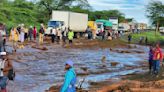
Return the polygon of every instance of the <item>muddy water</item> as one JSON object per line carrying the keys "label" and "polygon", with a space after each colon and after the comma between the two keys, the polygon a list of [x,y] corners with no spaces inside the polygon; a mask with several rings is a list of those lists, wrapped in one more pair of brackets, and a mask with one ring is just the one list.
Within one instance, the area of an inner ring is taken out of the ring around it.
{"label": "muddy water", "polygon": [[[16,70],[16,78],[14,82],[10,82],[9,84],[9,88],[10,92],[43,92],[51,86],[54,85],[59,85],[62,83],[64,76],[65,71],[64,70],[64,64],[67,59],[71,59],[73,60],[75,64],[75,68],[78,75],[78,81],[84,78],[85,78],[85,81],[83,87],[87,89],[89,87],[89,83],[92,82],[102,81],[110,78],[117,77],[121,75],[125,75],[131,73],[139,71],[141,71],[141,69],[137,68],[138,69],[130,68],[125,68],[128,66],[134,67],[139,66],[139,62],[145,61],[147,57],[147,54],[148,48],[140,46],[137,46],[137,48],[128,49],[113,49],[116,50],[123,50],[132,52],[130,53],[119,53],[115,51],[111,51],[107,49],[81,50],[82,49],[65,49],[59,46],[48,46],[49,51],[44,51],[33,49],[29,47],[25,47],[27,48],[23,50],[18,50],[19,56],[18,54],[17,59],[21,60],[21,62],[18,62],[14,61],[13,63]],[[105,63],[106,67],[103,67],[103,65],[101,61],[102,56],[106,56],[106,61]],[[111,66],[111,62],[118,62],[119,64],[115,67]],[[137,51],[141,51],[144,53],[135,53],[136,49]],[[88,75],[82,75],[86,73],[87,72],[83,69],[87,70]]]}

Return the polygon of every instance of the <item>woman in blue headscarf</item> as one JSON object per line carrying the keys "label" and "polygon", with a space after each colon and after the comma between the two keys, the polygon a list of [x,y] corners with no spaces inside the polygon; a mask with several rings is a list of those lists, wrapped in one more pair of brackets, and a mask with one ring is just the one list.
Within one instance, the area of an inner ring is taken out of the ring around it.
{"label": "woman in blue headscarf", "polygon": [[76,74],[73,68],[73,62],[70,60],[68,60],[65,65],[65,69],[67,70],[65,77],[64,84],[63,84],[60,92],[76,92],[75,83],[76,85]]}

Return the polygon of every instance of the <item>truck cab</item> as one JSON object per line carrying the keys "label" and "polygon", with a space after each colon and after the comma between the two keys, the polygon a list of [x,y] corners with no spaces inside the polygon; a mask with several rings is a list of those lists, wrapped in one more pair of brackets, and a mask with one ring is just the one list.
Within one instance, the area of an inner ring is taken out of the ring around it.
{"label": "truck cab", "polygon": [[64,23],[65,22],[61,21],[50,20],[48,23],[48,28],[46,30],[45,35],[49,35],[51,30],[54,28],[61,29],[63,28],[64,24]]}
{"label": "truck cab", "polygon": [[96,33],[98,35],[100,35],[101,32],[104,31],[104,27],[103,23],[99,22],[95,23],[97,24],[97,28]]}

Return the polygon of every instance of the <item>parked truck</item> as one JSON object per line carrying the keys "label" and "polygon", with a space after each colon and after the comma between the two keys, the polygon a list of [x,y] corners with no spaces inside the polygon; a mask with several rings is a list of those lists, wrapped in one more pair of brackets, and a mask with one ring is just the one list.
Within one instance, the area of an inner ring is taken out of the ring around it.
{"label": "parked truck", "polygon": [[50,30],[53,28],[62,29],[68,28],[76,33],[81,33],[85,32],[86,28],[87,28],[88,18],[88,14],[80,13],[71,12],[67,11],[52,11],[52,17],[50,21],[48,23],[48,27],[45,33],[47,35],[48,35],[50,34]]}

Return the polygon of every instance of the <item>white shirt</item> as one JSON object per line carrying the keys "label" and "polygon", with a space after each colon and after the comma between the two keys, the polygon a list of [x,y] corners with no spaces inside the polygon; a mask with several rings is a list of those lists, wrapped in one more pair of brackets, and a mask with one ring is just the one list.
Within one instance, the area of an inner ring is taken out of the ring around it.
{"label": "white shirt", "polygon": [[57,30],[57,36],[61,36],[61,30]]}
{"label": "white shirt", "polygon": [[52,34],[56,35],[57,34],[56,29],[52,29]]}
{"label": "white shirt", "polygon": [[[4,69],[5,65],[5,60],[0,59],[0,69]],[[0,76],[4,76],[3,71],[0,70]]]}

